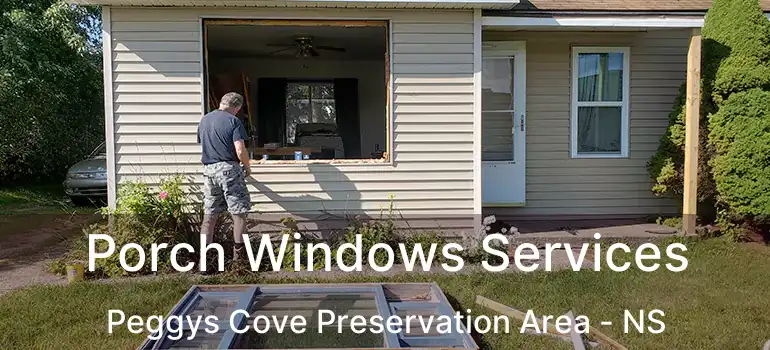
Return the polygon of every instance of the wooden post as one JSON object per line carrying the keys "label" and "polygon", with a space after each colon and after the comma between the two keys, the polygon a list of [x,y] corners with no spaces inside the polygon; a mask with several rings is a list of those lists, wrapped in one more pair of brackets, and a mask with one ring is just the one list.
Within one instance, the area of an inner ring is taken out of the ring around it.
{"label": "wooden post", "polygon": [[692,33],[689,45],[687,68],[685,131],[684,189],[683,200],[683,235],[696,235],[696,227],[698,195],[698,170],[699,164],[698,160],[699,136],[700,106],[701,55],[701,33],[700,28],[695,28]]}

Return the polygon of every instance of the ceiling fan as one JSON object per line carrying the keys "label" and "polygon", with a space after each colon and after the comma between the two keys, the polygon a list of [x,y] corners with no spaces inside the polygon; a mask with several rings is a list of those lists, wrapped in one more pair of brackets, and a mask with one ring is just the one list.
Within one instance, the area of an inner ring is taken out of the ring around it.
{"label": "ceiling fan", "polygon": [[307,58],[308,57],[316,57],[320,56],[319,50],[342,52],[346,52],[345,48],[329,46],[315,46],[314,39],[312,36],[302,35],[294,37],[294,44],[267,44],[267,46],[276,47],[284,47],[269,54],[272,55],[289,50],[296,49],[295,56]]}

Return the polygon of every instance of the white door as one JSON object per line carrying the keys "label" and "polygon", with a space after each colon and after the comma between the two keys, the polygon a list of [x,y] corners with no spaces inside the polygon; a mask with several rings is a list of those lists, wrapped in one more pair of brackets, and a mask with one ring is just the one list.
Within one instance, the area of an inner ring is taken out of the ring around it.
{"label": "white door", "polygon": [[526,59],[526,51],[524,42],[486,42],[483,44],[482,67],[482,201],[484,206],[524,206],[526,197],[525,139]]}

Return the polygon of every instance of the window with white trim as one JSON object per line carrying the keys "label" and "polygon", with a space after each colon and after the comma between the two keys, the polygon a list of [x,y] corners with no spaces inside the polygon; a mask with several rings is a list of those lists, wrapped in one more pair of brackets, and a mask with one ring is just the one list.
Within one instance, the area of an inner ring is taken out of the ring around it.
{"label": "window with white trim", "polygon": [[571,154],[573,158],[606,158],[627,157],[629,150],[629,81],[630,77],[629,62],[629,47],[572,47]]}

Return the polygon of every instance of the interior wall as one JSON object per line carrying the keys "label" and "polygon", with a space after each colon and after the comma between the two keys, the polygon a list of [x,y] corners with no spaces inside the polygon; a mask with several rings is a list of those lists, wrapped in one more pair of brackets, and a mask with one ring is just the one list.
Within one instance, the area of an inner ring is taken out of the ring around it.
{"label": "interior wall", "polygon": [[247,75],[251,82],[250,101],[256,103],[257,82],[259,78],[321,79],[344,78],[358,78],[359,94],[359,107],[361,134],[361,147],[362,157],[368,158],[371,152],[375,152],[375,144],[379,144],[380,150],[386,150],[387,101],[386,96],[387,91],[384,67],[384,60],[313,60],[254,58],[230,58],[218,59],[214,57],[209,57],[209,73],[214,74],[227,73],[240,75],[241,71]]}

